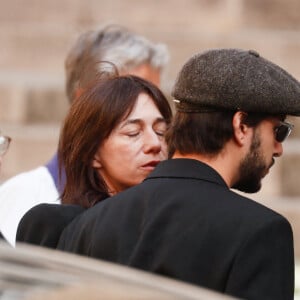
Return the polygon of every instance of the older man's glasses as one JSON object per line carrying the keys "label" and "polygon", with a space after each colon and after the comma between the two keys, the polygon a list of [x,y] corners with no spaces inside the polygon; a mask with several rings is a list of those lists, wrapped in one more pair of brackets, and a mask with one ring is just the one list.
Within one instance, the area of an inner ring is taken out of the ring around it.
{"label": "older man's glasses", "polygon": [[275,133],[275,137],[276,141],[282,143],[290,134],[294,126],[294,125],[287,122],[285,122],[281,121],[279,125],[274,129]]}
{"label": "older man's glasses", "polygon": [[7,136],[4,136],[0,135],[0,156],[4,155],[7,151],[9,147],[10,141],[11,143],[11,138]]}

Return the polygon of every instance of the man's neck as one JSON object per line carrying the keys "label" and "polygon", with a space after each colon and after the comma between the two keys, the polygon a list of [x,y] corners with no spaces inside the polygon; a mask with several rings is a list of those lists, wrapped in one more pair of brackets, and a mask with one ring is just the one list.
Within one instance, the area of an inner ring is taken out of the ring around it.
{"label": "man's neck", "polygon": [[202,154],[196,153],[186,154],[182,154],[177,151],[176,150],[172,158],[172,159],[176,159],[180,158],[197,160],[204,163],[208,165],[220,174],[220,175],[226,183],[229,188],[235,183],[237,175],[235,170],[238,170],[239,158],[232,154],[233,153],[228,153],[229,150],[225,148],[219,153],[215,155]]}

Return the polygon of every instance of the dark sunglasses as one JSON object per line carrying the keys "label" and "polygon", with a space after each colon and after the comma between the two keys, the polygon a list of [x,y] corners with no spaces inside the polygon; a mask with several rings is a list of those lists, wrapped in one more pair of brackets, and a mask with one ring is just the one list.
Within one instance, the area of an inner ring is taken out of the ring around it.
{"label": "dark sunglasses", "polygon": [[280,125],[279,125],[274,128],[275,136],[276,141],[282,143],[290,134],[294,126],[294,125],[287,122],[280,121]]}

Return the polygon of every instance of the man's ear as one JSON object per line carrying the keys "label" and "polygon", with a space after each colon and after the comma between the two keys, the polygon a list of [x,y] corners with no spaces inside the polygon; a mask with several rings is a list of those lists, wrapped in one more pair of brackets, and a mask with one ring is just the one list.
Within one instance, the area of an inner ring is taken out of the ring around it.
{"label": "man's ear", "polygon": [[97,153],[94,157],[93,161],[92,162],[92,167],[96,168],[94,169],[98,169],[102,168],[102,166],[100,158],[98,154]]}
{"label": "man's ear", "polygon": [[246,113],[245,113],[241,111],[237,111],[234,115],[232,120],[233,130],[233,136],[235,141],[241,146],[242,146],[245,144],[247,135],[249,132],[249,127],[245,124],[243,120],[244,120]]}

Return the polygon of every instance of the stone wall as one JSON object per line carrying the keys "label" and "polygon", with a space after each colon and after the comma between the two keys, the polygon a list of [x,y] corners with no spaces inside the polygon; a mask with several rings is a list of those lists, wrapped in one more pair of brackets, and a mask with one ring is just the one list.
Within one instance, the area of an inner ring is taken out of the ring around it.
{"label": "stone wall", "polygon": [[[105,23],[112,22],[122,24],[154,40],[165,42],[170,48],[171,60],[167,75],[163,83],[163,89],[168,95],[178,71],[184,62],[193,54],[208,48],[229,47],[257,50],[260,54],[280,65],[300,80],[300,0],[189,0],[185,1],[173,0],[158,1],[136,0],[25,0],[0,0],[1,7],[0,14],[0,110],[1,130],[12,137],[13,141],[2,165],[1,179],[4,180],[22,171],[28,170],[46,162],[55,150],[58,138],[60,125],[69,107],[64,92],[64,57],[79,33]],[[300,121],[295,119],[296,126],[295,131],[289,140],[284,144],[285,154],[278,162],[264,182],[263,190],[253,197],[257,200],[280,211],[290,219],[295,229],[298,216],[294,211],[300,202],[300,185],[298,181],[300,164],[299,153]],[[296,236],[296,250],[300,256],[300,245]]]}

